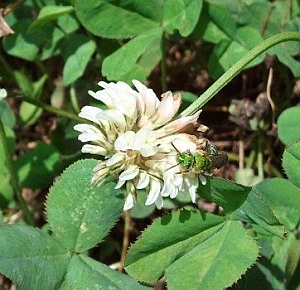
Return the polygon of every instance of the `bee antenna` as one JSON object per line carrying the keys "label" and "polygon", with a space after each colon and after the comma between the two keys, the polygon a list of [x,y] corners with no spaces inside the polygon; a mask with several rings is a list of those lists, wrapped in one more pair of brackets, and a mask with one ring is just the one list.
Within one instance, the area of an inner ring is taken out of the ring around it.
{"label": "bee antenna", "polygon": [[179,154],[181,154],[177,148],[175,146],[173,142],[171,142],[171,144],[173,147],[178,153]]}

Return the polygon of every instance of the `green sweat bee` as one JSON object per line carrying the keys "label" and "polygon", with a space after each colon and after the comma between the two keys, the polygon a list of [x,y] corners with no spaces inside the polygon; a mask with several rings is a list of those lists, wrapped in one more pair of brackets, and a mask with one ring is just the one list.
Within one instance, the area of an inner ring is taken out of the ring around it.
{"label": "green sweat bee", "polygon": [[174,148],[178,153],[177,160],[178,164],[183,170],[187,172],[189,171],[193,171],[197,173],[201,173],[205,171],[210,171],[216,168],[221,168],[228,160],[227,154],[223,152],[219,153],[215,145],[208,140],[204,150],[197,150],[196,152],[192,153],[190,150],[180,153],[173,143],[171,143]]}

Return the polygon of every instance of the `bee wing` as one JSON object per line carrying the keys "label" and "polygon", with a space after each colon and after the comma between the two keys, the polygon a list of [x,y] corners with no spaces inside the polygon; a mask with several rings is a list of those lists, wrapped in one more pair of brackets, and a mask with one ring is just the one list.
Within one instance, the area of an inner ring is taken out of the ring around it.
{"label": "bee wing", "polygon": [[217,168],[218,169],[225,165],[226,164],[228,160],[228,155],[224,152],[222,152],[217,155],[210,156],[211,163],[209,167],[207,168],[210,170]]}

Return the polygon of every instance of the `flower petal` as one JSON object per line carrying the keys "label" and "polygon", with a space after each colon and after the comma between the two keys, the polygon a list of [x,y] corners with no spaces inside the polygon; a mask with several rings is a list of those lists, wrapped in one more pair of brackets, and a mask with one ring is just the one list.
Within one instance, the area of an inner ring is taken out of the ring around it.
{"label": "flower petal", "polygon": [[137,189],[141,189],[147,187],[149,183],[150,179],[150,178],[147,172],[145,171],[140,171],[139,180],[136,186]]}
{"label": "flower petal", "polygon": [[126,198],[123,209],[125,211],[130,209],[134,206],[134,202],[135,202],[133,194],[129,193]]}
{"label": "flower petal", "polygon": [[81,110],[80,114],[79,112],[79,117],[84,118],[93,122],[98,123],[98,120],[97,115],[103,111],[102,109],[96,107],[90,106],[84,106]]}
{"label": "flower petal", "polygon": [[82,148],[81,150],[83,154],[84,153],[96,154],[104,156],[108,153],[106,149],[102,147],[97,145],[85,144]]}
{"label": "flower petal", "polygon": [[150,190],[148,194],[147,201],[146,199],[145,205],[150,205],[154,203],[158,197],[160,193],[160,189],[161,187],[160,183],[157,179],[151,178],[150,183]]}
{"label": "flower petal", "polygon": [[124,152],[129,149],[133,149],[132,144],[132,142],[135,136],[135,132],[131,131],[127,131],[119,136],[114,143],[114,145],[115,149],[120,151],[124,151]]}
{"label": "flower petal", "polygon": [[108,166],[112,166],[124,160],[126,157],[124,153],[115,153],[112,157],[107,160],[106,165]]}
{"label": "flower petal", "polygon": [[131,180],[136,177],[139,173],[139,167],[136,165],[129,165],[126,170],[121,173],[119,177],[120,180]]}
{"label": "flower petal", "polygon": [[163,98],[157,110],[156,114],[155,127],[159,127],[166,124],[169,121],[173,118],[176,112],[175,111],[173,96],[173,94],[169,91],[163,95]]}
{"label": "flower petal", "polygon": [[162,208],[163,204],[163,198],[159,195],[155,202],[156,206],[159,210]]}
{"label": "flower petal", "polygon": [[126,127],[127,122],[126,121],[124,116],[120,111],[113,109],[109,110],[106,110],[99,113],[96,117],[100,119],[101,120],[105,120],[114,123],[118,127],[120,132],[124,132]]}
{"label": "flower petal", "polygon": [[148,88],[145,86],[140,82],[136,80],[133,80],[132,82],[140,94],[142,98],[144,107],[143,110],[142,114],[148,116],[152,116],[156,113],[156,109],[159,105],[159,100],[153,90]]}

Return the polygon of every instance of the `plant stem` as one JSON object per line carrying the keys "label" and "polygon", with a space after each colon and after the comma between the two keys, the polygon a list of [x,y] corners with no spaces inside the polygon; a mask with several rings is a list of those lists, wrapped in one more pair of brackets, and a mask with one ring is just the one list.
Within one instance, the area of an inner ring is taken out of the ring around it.
{"label": "plant stem", "polygon": [[120,266],[118,270],[121,272],[123,271],[124,265],[125,260],[128,247],[129,243],[129,238],[130,228],[131,218],[130,211],[126,210],[128,211],[124,211],[124,227],[123,242],[121,255],[120,262]]}
{"label": "plant stem", "polygon": [[165,43],[166,39],[165,38],[165,34],[162,35],[161,44],[161,53],[162,57],[161,62],[161,74],[162,88],[162,92],[166,92],[167,91],[166,76],[166,55],[165,48],[166,50]]}
{"label": "plant stem", "polygon": [[226,85],[237,75],[252,61],[258,56],[270,48],[282,42],[291,41],[300,41],[300,33],[296,32],[285,32],[274,35],[268,38],[248,52],[247,54],[234,65],[230,68],[214,83],[193,103],[180,114],[180,116],[188,116],[193,114],[201,108],[210,100]]}
{"label": "plant stem", "polygon": [[15,193],[17,201],[18,201],[19,205],[23,211],[24,215],[24,220],[25,220],[27,224],[34,226],[34,220],[32,212],[29,209],[27,204],[22,195],[21,189],[18,182],[15,170],[14,171],[12,159],[9,150],[9,148],[3,124],[1,118],[0,119],[0,140],[3,147],[6,159],[6,165],[10,175],[10,181]]}
{"label": "plant stem", "polygon": [[70,112],[60,109],[51,106],[38,100],[37,100],[23,96],[22,95],[22,100],[23,100],[34,105],[54,114],[81,122],[86,123],[88,121]]}
{"label": "plant stem", "polygon": [[263,159],[263,139],[262,132],[259,132],[258,141],[257,159],[257,163],[258,175],[261,179],[262,181],[264,177]]}

